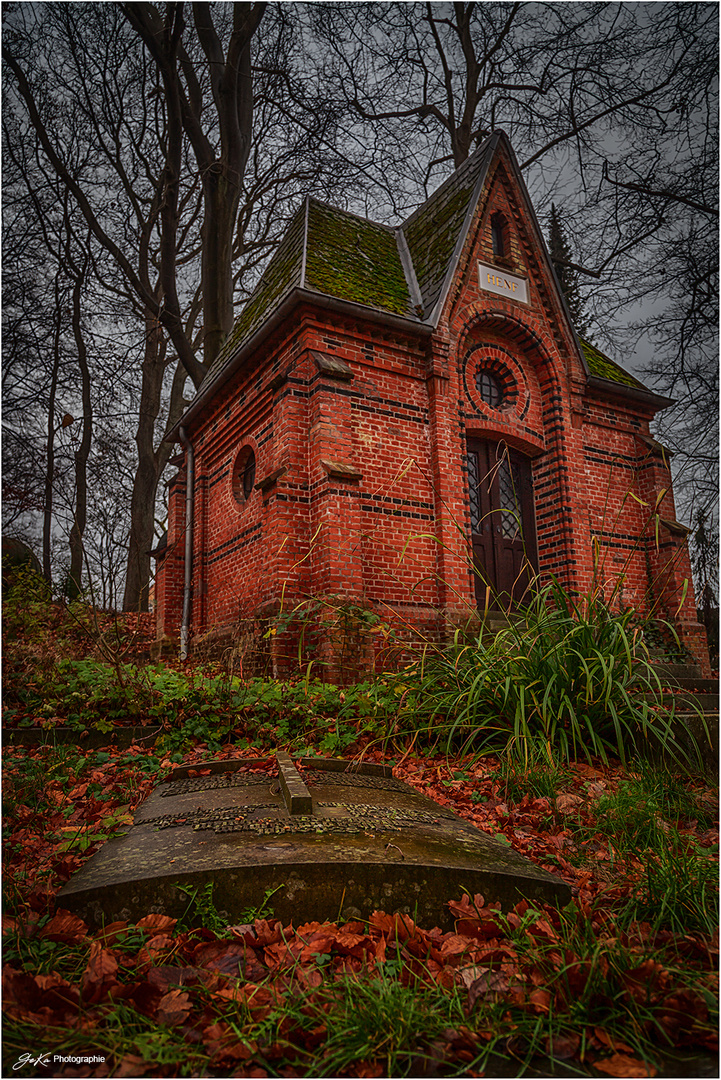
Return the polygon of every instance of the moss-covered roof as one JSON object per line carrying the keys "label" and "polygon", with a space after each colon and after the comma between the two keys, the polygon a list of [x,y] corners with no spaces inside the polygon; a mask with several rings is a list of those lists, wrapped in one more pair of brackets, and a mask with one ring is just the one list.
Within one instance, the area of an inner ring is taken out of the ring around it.
{"label": "moss-covered roof", "polygon": [[395,230],[311,199],[309,203],[305,279],[304,286],[341,299],[373,307],[408,317],[414,317],[409,290],[399,253]]}
{"label": "moss-covered roof", "polygon": [[582,350],[591,374],[605,380],[630,386],[647,392],[648,388],[631,374],[596,348],[583,339],[579,338]]}
{"label": "moss-covered roof", "polygon": [[444,282],[452,265],[452,259],[468,214],[476,207],[472,197],[480,176],[488,168],[495,145],[489,139],[486,144],[464,162],[401,227],[406,239],[420,290],[424,318],[430,317],[442,292]]}
{"label": "moss-covered roof", "polygon": [[[452,275],[489,166],[498,144],[498,136],[493,136],[472,155],[399,227],[391,228],[309,198],[296,213],[202,386],[202,398],[235,354],[260,329],[295,286],[405,318],[413,323],[433,323]],[[583,339],[580,344],[592,375],[644,391],[643,383]]]}
{"label": "moss-covered roof", "polygon": [[496,143],[493,137],[477,151],[401,226],[392,228],[333,207],[309,197],[296,214],[204,382],[203,395],[229,361],[271,315],[295,286],[397,315],[418,323],[431,318],[453,266],[453,256],[465,233],[464,226],[473,211],[478,181],[490,162]]}

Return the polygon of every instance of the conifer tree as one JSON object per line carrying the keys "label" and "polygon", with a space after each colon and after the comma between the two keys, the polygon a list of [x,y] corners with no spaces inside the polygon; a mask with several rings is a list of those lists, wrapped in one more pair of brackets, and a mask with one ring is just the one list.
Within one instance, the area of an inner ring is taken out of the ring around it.
{"label": "conifer tree", "polygon": [[589,339],[588,319],[578,280],[578,272],[573,266],[572,256],[561,214],[552,202],[548,228],[549,253],[562,292],[567,304],[574,328],[580,336]]}

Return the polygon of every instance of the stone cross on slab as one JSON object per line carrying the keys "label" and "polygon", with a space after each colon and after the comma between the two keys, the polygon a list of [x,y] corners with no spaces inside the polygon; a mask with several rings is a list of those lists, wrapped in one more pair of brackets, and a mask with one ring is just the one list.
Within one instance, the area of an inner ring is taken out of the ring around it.
{"label": "stone cross on slab", "polygon": [[60,903],[93,924],[136,919],[152,911],[178,917],[188,908],[187,888],[212,882],[215,908],[231,923],[262,903],[266,891],[276,890],[271,903],[275,914],[282,922],[366,918],[376,909],[405,912],[424,925],[453,926],[446,901],[460,897],[464,890],[510,907],[522,897],[564,905],[571,897],[567,884],[393,776],[391,767],[333,759],[302,758],[298,769],[286,752],[271,758],[224,760],[175,769],[139,807],[129,832],[106,843],[60,891]]}

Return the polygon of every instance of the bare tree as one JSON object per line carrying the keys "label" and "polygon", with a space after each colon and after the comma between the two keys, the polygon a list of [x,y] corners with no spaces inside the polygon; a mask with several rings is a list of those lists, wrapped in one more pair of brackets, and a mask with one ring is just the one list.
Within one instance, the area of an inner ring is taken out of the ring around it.
{"label": "bare tree", "polygon": [[138,418],[135,435],[138,463],[133,482],[124,608],[146,608],[157,486],[173,448],[161,440],[182,412],[186,382],[199,387],[233,323],[233,297],[246,295],[260,262],[270,250],[291,213],[291,202],[316,183],[329,189],[344,182],[343,164],[322,181],[334,135],[332,109],[297,76],[303,65],[293,11],[278,7],[266,13],[264,4],[194,5],[188,22],[185,4],[73,5],[19,6],[8,15],[3,42],[7,76],[6,106],[16,118],[14,136],[32,144],[41,169],[51,169],[85,221],[92,240],[92,271],[122,327],[125,341],[142,334],[138,360],[134,365]]}

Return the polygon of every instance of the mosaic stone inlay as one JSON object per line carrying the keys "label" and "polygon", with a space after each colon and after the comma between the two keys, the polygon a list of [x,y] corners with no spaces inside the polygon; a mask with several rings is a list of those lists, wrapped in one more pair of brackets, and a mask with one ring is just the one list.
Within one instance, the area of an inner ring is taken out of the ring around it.
{"label": "mosaic stone inlay", "polygon": [[163,797],[167,797],[203,791],[230,788],[240,788],[248,786],[256,786],[277,784],[277,774],[266,773],[262,775],[247,773],[224,773],[213,776],[202,776],[170,782],[166,784],[159,794]]}
{"label": "mosaic stone inlay", "polygon": [[[315,807],[322,809],[342,810],[342,816],[289,815],[275,803],[256,804],[245,808],[232,807],[197,810],[175,815],[164,815],[138,822],[136,827],[149,825],[159,829],[190,826],[195,830],[212,829],[216,832],[250,832],[261,835],[281,833],[349,833],[373,829],[384,831],[398,831],[409,827],[441,825],[442,820],[452,819],[453,815],[444,814],[440,807],[438,814],[392,807],[381,807],[374,804],[353,804],[338,802],[318,802]],[[277,812],[272,816],[256,816],[258,811],[271,810]]]}
{"label": "mosaic stone inlay", "polygon": [[396,779],[354,774],[345,772],[333,772],[309,769],[305,769],[303,775],[308,785],[338,786],[342,787],[359,788],[402,792],[407,790],[407,786]]}

